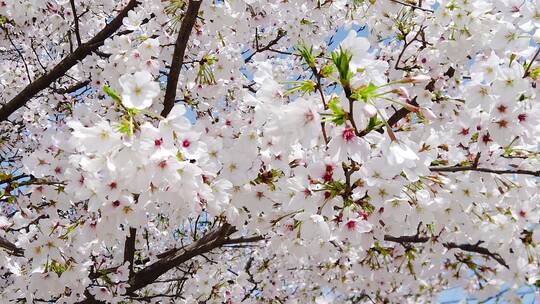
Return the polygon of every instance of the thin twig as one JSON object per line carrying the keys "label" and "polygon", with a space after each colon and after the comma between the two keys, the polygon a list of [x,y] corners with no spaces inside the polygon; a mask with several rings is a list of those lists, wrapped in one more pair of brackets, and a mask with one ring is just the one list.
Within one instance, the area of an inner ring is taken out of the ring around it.
{"label": "thin twig", "polygon": [[70,0],[71,7],[73,15],[74,21],[75,31],[76,39],[79,47],[82,44],[80,35],[79,26],[79,21],[74,0]]}
{"label": "thin twig", "polygon": [[540,54],[540,48],[539,46],[531,61],[528,65],[527,68],[524,73],[523,78],[527,78],[530,74],[530,70],[534,62],[538,57]]}

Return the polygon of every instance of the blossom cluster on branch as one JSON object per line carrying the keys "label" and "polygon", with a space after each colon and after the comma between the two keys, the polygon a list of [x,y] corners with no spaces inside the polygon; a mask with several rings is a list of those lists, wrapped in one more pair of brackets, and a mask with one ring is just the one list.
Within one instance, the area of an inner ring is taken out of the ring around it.
{"label": "blossom cluster on branch", "polygon": [[500,297],[520,303],[519,287],[540,288],[539,162],[540,110],[538,84],[540,77],[540,0],[293,0],[124,0],[120,1],[38,0],[0,0],[0,303],[432,303],[447,287],[462,286],[478,300]]}

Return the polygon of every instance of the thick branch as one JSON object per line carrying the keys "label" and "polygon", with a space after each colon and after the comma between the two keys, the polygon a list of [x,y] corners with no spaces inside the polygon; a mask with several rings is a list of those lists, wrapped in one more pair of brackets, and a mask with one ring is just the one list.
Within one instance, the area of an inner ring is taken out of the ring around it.
{"label": "thick branch", "polygon": [[129,277],[133,277],[133,267],[135,251],[135,245],[137,230],[136,228],[130,228],[129,231],[129,236],[126,237],[124,248],[124,263],[129,262],[130,263],[129,268]]}
{"label": "thick branch", "polygon": [[175,103],[176,93],[180,71],[183,64],[184,56],[192,29],[195,24],[199,9],[202,1],[196,1],[190,0],[180,28],[176,42],[170,69],[168,75],[166,91],[164,101],[164,108],[161,113],[161,116],[166,117],[172,109]]}
{"label": "thick branch", "polygon": [[201,254],[208,252],[225,244],[227,237],[235,231],[234,227],[228,224],[225,224],[209,232],[201,238],[183,249],[173,254],[170,254],[154,263],[137,272],[129,282],[130,286],[127,290],[127,295],[151,283],[171,269]]}
{"label": "thick branch", "polygon": [[11,254],[15,256],[22,257],[24,254],[24,250],[18,247],[14,244],[6,239],[2,237],[0,237],[0,248],[3,248],[7,250]]}
{"label": "thick branch", "polygon": [[103,45],[104,41],[114,33],[122,24],[122,19],[127,16],[128,12],[140,4],[137,0],[131,0],[125,8],[109,23],[91,39],[87,42],[82,44],[76,49],[61,61],[50,71],[37,79],[27,86],[18,94],[12,99],[0,108],[0,122],[6,120],[10,115],[23,106],[38,93],[50,85],[62,76],[80,61]]}

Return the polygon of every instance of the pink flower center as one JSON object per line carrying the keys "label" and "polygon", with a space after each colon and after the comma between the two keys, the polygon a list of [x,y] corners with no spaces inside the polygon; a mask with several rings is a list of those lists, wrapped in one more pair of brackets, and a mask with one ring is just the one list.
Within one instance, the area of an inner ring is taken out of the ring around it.
{"label": "pink flower center", "polygon": [[328,164],[326,164],[325,167],[325,171],[328,172],[332,172],[333,170],[333,166]]}
{"label": "pink flower center", "polygon": [[315,117],[312,111],[310,109],[308,112],[304,113],[304,119],[306,124],[314,120]]}
{"label": "pink flower center", "polygon": [[158,166],[162,169],[163,169],[167,166],[167,162],[164,160],[163,160],[159,162]]}
{"label": "pink flower center", "polygon": [[154,143],[155,147],[160,147],[162,145],[163,141],[163,139],[162,138],[154,140]]}
{"label": "pink flower center", "polygon": [[188,148],[190,145],[190,141],[186,139],[184,141],[183,139],[182,145],[184,148]]}
{"label": "pink flower center", "polygon": [[518,118],[519,122],[523,122],[527,119],[527,115],[526,113],[522,113],[518,115]]}
{"label": "pink flower center", "polygon": [[356,221],[352,220],[350,220],[345,224],[347,228],[347,229],[351,231],[355,229],[356,227]]}
{"label": "pink flower center", "polygon": [[332,172],[326,172],[323,176],[323,180],[326,182],[330,182],[332,179]]}
{"label": "pink flower center", "polygon": [[354,137],[355,136],[354,131],[352,128],[348,128],[344,130],[342,134],[343,139],[347,142],[351,141]]}
{"label": "pink flower center", "polygon": [[363,220],[367,220],[369,215],[368,213],[364,211],[360,211],[359,214],[362,218]]}

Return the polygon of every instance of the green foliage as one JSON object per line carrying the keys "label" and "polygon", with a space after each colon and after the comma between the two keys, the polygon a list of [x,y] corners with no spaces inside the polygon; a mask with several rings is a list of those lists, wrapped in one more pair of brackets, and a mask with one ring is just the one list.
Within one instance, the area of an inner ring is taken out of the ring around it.
{"label": "green foliage", "polygon": [[6,17],[2,15],[0,15],[0,26],[6,24],[8,21],[7,17]]}
{"label": "green foliage", "polygon": [[341,125],[344,124],[347,119],[347,112],[340,107],[339,106],[339,100],[336,96],[329,101],[328,106],[328,108],[333,112],[330,114],[320,114],[323,116],[327,116],[330,118],[326,121],[329,121],[337,125]]}
{"label": "green foliage", "polygon": [[534,69],[529,72],[529,76],[534,80],[539,80],[540,78],[540,67],[538,67]]}
{"label": "green foliage", "polygon": [[284,174],[281,170],[273,169],[269,170],[271,171],[260,172],[256,178],[251,182],[252,185],[263,184],[267,184],[273,192],[276,188],[275,184],[280,177],[284,176]]}
{"label": "green foliage", "polygon": [[352,93],[351,98],[365,102],[367,102],[369,98],[373,97],[378,87],[372,83],[369,83],[369,85],[362,87],[357,89]]}
{"label": "green foliage", "polygon": [[343,87],[350,87],[350,80],[354,74],[350,70],[349,64],[352,58],[352,54],[347,50],[340,47],[340,51],[338,52],[335,51],[331,53],[332,58],[333,62],[337,69],[339,74],[339,79]]}
{"label": "green foliage", "polygon": [[124,116],[121,121],[118,125],[117,128],[120,133],[125,134],[130,136],[133,135],[133,120],[131,119],[126,119]]}
{"label": "green foliage", "polygon": [[59,276],[66,271],[66,266],[62,264],[55,260],[52,260],[51,262],[46,265],[46,271],[52,271],[59,275]]}
{"label": "green foliage", "polygon": [[315,68],[315,58],[313,54],[313,49],[312,47],[308,47],[302,43],[300,43],[296,48],[299,54],[310,68]]}
{"label": "green foliage", "polygon": [[334,66],[330,64],[326,64],[328,65],[325,65],[321,68],[320,73],[321,77],[326,78],[330,77],[334,72]]}
{"label": "green foliage", "polygon": [[377,115],[371,117],[366,128],[369,134],[370,130],[371,131],[380,127],[384,124],[384,122],[378,119],[377,116]]}
{"label": "green foliage", "polygon": [[118,93],[110,87],[106,85],[103,86],[103,91],[110,97],[117,102],[121,103],[121,99]]}
{"label": "green foliage", "polygon": [[200,66],[195,81],[198,84],[204,84],[211,85],[216,84],[215,76],[213,71],[212,66],[217,60],[216,58],[207,54],[203,56],[203,57],[199,62]]}
{"label": "green foliage", "polygon": [[342,181],[334,181],[324,184],[323,189],[324,190],[330,192],[331,196],[331,197],[335,197],[341,194],[346,188],[346,184]]}
{"label": "green foliage", "polygon": [[302,92],[302,94],[305,94],[314,91],[316,87],[316,83],[310,80],[301,80],[303,81],[298,81],[288,82],[289,84],[293,84],[293,86],[285,92],[285,96],[291,94],[295,92]]}

